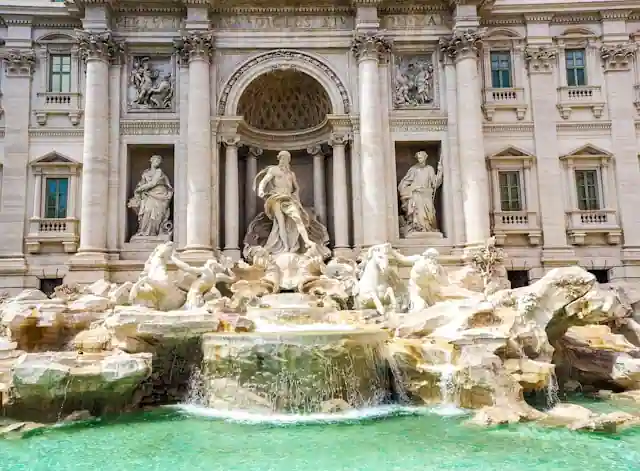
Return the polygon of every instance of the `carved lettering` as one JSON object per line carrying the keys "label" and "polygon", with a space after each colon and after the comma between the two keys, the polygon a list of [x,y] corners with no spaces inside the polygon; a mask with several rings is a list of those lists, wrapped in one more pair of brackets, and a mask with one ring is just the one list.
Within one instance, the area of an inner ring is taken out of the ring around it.
{"label": "carved lettering", "polygon": [[157,31],[161,30],[165,31],[170,30],[179,30],[181,27],[182,21],[179,17],[165,16],[118,16],[115,21],[115,28],[121,30],[153,30]]}
{"label": "carved lettering", "polygon": [[387,15],[382,18],[383,27],[387,29],[419,29],[439,26],[443,24],[443,17],[437,14],[417,14],[413,15]]}
{"label": "carved lettering", "polygon": [[238,16],[221,16],[216,20],[216,29],[237,30],[252,30],[250,29],[265,30],[300,29],[335,29],[346,30],[353,29],[353,19],[349,17],[335,15],[331,16],[309,15],[304,16],[282,15],[276,15],[272,16],[264,15],[242,15]]}

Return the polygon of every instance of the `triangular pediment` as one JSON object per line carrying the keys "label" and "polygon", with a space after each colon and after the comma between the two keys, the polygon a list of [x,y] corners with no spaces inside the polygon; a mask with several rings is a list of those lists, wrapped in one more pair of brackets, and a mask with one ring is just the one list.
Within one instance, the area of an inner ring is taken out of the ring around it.
{"label": "triangular pediment", "polygon": [[535,160],[535,156],[530,153],[515,146],[510,145],[493,154],[487,156],[487,160],[490,162],[503,162],[512,161],[510,162],[519,161],[528,161],[530,162]]}
{"label": "triangular pediment", "polygon": [[564,158],[586,158],[590,157],[599,158],[605,158],[612,157],[612,154],[610,152],[591,144],[587,144],[582,146],[561,157]]}
{"label": "triangular pediment", "polygon": [[31,166],[47,165],[78,166],[81,164],[73,159],[67,156],[56,151],[52,151],[38,158],[30,163]]}

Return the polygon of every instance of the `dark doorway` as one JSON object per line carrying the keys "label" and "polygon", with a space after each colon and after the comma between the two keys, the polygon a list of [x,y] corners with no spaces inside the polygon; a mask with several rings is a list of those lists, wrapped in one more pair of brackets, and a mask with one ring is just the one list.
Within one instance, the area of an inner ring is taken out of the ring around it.
{"label": "dark doorway", "polygon": [[55,288],[63,284],[63,278],[46,278],[40,279],[40,283],[39,289],[46,295],[50,297],[54,292]]}
{"label": "dark doorway", "polygon": [[507,270],[507,276],[512,288],[519,288],[524,287],[529,285],[529,274],[528,270]]}
{"label": "dark doorway", "polygon": [[604,284],[609,283],[609,270],[599,269],[596,269],[587,271],[595,276],[597,282],[601,284]]}

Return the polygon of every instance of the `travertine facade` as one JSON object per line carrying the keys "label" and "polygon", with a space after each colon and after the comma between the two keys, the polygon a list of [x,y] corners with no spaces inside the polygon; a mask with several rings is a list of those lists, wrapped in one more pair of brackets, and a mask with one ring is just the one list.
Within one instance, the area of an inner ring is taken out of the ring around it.
{"label": "travertine facade", "polygon": [[10,291],[65,282],[88,282],[104,277],[118,282],[135,277],[155,244],[171,237],[185,259],[197,263],[218,249],[232,257],[241,257],[249,224],[264,208],[254,189],[256,175],[275,162],[278,151],[289,151],[302,205],[329,233],[331,250],[350,257],[369,245],[389,241],[403,253],[416,253],[428,245],[437,247],[445,264],[459,264],[465,248],[493,235],[509,256],[511,271],[535,281],[550,267],[578,263],[611,279],[640,278],[640,166],[639,162],[640,96],[640,0],[418,0],[400,3],[377,0],[329,0],[297,8],[278,0],[108,0],[0,0],[2,55],[0,138],[0,288]]}

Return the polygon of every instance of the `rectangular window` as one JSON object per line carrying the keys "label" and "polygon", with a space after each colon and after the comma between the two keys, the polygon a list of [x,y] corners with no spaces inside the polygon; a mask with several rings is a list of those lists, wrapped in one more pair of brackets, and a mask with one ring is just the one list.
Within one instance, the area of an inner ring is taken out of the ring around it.
{"label": "rectangular window", "polygon": [[500,199],[501,211],[522,211],[523,207],[521,195],[522,194],[521,190],[520,171],[502,171],[498,173],[499,177]]}
{"label": "rectangular window", "polygon": [[50,70],[49,91],[56,93],[69,93],[71,90],[71,55],[50,55]]}
{"label": "rectangular window", "polygon": [[575,176],[579,210],[588,211],[597,210],[601,209],[600,205],[599,190],[598,174],[597,170],[575,170]]}
{"label": "rectangular window", "polygon": [[565,51],[566,61],[567,84],[571,87],[580,86],[584,86],[587,84],[586,77],[585,49],[568,49]]}
{"label": "rectangular window", "polygon": [[492,88],[512,88],[511,74],[511,57],[510,52],[491,52],[490,55],[491,62],[492,84]]}
{"label": "rectangular window", "polygon": [[67,218],[68,186],[68,178],[47,178],[46,181],[45,206],[45,218],[56,219]]}

